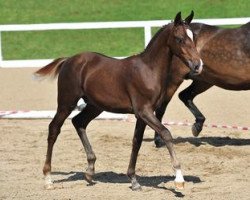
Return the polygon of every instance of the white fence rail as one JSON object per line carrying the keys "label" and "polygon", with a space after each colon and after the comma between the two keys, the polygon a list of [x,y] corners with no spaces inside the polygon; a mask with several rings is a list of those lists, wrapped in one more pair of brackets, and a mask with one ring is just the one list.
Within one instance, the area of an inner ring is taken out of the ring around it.
{"label": "white fence rail", "polygon": [[[45,65],[49,63],[53,59],[47,59],[25,60],[4,60],[2,54],[2,44],[1,34],[2,32],[23,31],[36,31],[59,30],[64,30],[95,29],[99,29],[122,28],[144,28],[144,35],[145,47],[152,37],[151,32],[152,27],[160,27],[170,22],[170,20],[155,20],[153,21],[137,21],[115,22],[95,22],[89,23],[91,22],[77,23],[61,23],[39,24],[12,25],[0,25],[0,67],[4,67],[8,68],[13,67],[40,67]],[[214,25],[239,25],[244,24],[250,21],[250,17],[243,18],[234,18],[212,19],[197,19],[193,21],[203,23]]]}

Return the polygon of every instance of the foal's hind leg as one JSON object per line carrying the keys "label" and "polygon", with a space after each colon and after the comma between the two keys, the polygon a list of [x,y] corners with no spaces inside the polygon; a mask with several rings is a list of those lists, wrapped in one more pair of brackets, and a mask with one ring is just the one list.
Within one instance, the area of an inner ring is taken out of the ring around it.
{"label": "foal's hind leg", "polygon": [[196,122],[193,124],[192,131],[193,134],[196,138],[202,130],[205,119],[204,115],[203,115],[195,105],[193,102],[193,99],[199,94],[207,90],[211,87],[214,86],[210,84],[205,82],[194,80],[190,86],[181,92],[179,93],[179,97],[182,101],[189,109],[192,112],[196,119]]}
{"label": "foal's hind leg", "polygon": [[86,133],[86,128],[90,121],[97,117],[102,111],[94,106],[87,104],[85,108],[77,115],[72,119],[72,122],[79,136],[84,147],[85,151],[87,155],[88,167],[86,170],[85,176],[86,180],[90,183],[92,183],[92,178],[95,172],[95,166],[94,166],[96,159],[96,157],[93,151],[87,136]]}
{"label": "foal's hind leg", "polygon": [[49,125],[49,132],[47,142],[48,142],[46,159],[45,162],[43,169],[43,173],[45,176],[45,185],[46,189],[52,189],[53,187],[53,183],[51,177],[51,163],[53,147],[60,132],[61,127],[63,124],[65,120],[69,115],[71,113],[71,109],[70,108],[62,107],[58,107],[57,112],[55,116]]}
{"label": "foal's hind leg", "polygon": [[136,127],[135,128],[133,140],[132,149],[130,160],[130,162],[128,168],[127,174],[128,176],[131,180],[132,186],[132,190],[137,190],[141,189],[141,187],[139,183],[137,181],[135,173],[135,169],[138,153],[141,146],[142,141],[146,124],[141,119],[137,119],[136,123]]}

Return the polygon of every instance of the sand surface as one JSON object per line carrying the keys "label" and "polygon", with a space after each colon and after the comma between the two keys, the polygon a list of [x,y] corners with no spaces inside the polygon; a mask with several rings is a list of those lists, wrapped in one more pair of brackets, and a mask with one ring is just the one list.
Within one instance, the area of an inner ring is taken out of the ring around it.
{"label": "sand surface", "polygon": [[[142,191],[135,192],[130,189],[130,183],[126,175],[131,149],[131,142],[135,123],[132,116],[130,121],[114,121],[96,120],[91,123],[87,130],[90,141],[97,157],[96,165],[95,186],[89,186],[83,178],[83,174],[87,166],[86,155],[79,139],[70,121],[66,120],[61,133],[55,145],[52,163],[53,175],[55,190],[44,190],[44,181],[42,171],[45,158],[47,142],[47,127],[51,120],[16,120],[0,119],[0,199],[121,199],[200,199],[204,200],[213,199],[249,199],[250,193],[250,131],[212,128],[204,128],[199,138],[193,138],[190,127],[171,126],[169,128],[175,140],[175,147],[177,155],[182,164],[182,169],[186,180],[185,189],[181,191],[175,190],[173,182],[174,179],[167,148],[156,149],[152,140],[153,132],[150,128],[146,129],[143,143],[139,155],[136,169],[138,179],[142,186]],[[56,110],[56,81],[50,81],[36,82],[32,80],[32,72],[36,69],[0,69],[0,87],[1,91],[0,110]],[[195,102],[207,118],[206,124],[222,124],[242,126],[250,126],[250,95],[249,91],[236,92],[226,91],[215,87],[198,97]],[[193,122],[193,116],[178,99],[176,94],[170,103],[163,121],[183,121]],[[187,81],[181,86],[180,90],[191,83]]]}

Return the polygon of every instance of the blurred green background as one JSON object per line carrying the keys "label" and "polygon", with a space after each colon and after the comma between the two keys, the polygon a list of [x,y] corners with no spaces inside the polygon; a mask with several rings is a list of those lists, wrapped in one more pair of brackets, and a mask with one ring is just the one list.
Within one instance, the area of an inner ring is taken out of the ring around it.
{"label": "blurred green background", "polygon": [[[75,22],[118,21],[158,20],[173,19],[178,11],[182,11],[183,19],[194,9],[196,19],[211,18],[250,17],[250,1],[248,0],[188,0],[139,0],[135,1],[129,0],[45,0],[0,0],[0,5],[1,9],[0,16],[0,24],[27,24],[42,23]],[[126,29],[111,29],[89,30],[36,31],[20,32],[6,32],[2,33],[2,40],[3,56],[4,60],[19,59],[41,59],[54,58],[64,56],[69,56],[84,51],[93,51],[102,53],[111,56],[128,56],[142,51],[144,47],[144,38],[143,29],[138,28]]]}

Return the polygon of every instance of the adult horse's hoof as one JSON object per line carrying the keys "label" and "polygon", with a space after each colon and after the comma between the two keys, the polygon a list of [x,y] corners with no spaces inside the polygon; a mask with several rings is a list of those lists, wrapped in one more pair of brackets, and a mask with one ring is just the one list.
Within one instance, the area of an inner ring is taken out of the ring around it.
{"label": "adult horse's hoof", "polygon": [[184,186],[185,182],[174,182],[175,186],[176,189],[180,190],[184,189]]}
{"label": "adult horse's hoof", "polygon": [[203,124],[198,123],[194,123],[192,127],[192,132],[193,136],[198,137],[198,136],[200,133],[202,129]]}
{"label": "adult horse's hoof", "polygon": [[160,136],[156,136],[154,139],[154,140],[156,147],[156,148],[160,148],[166,145],[164,141],[162,140]]}

